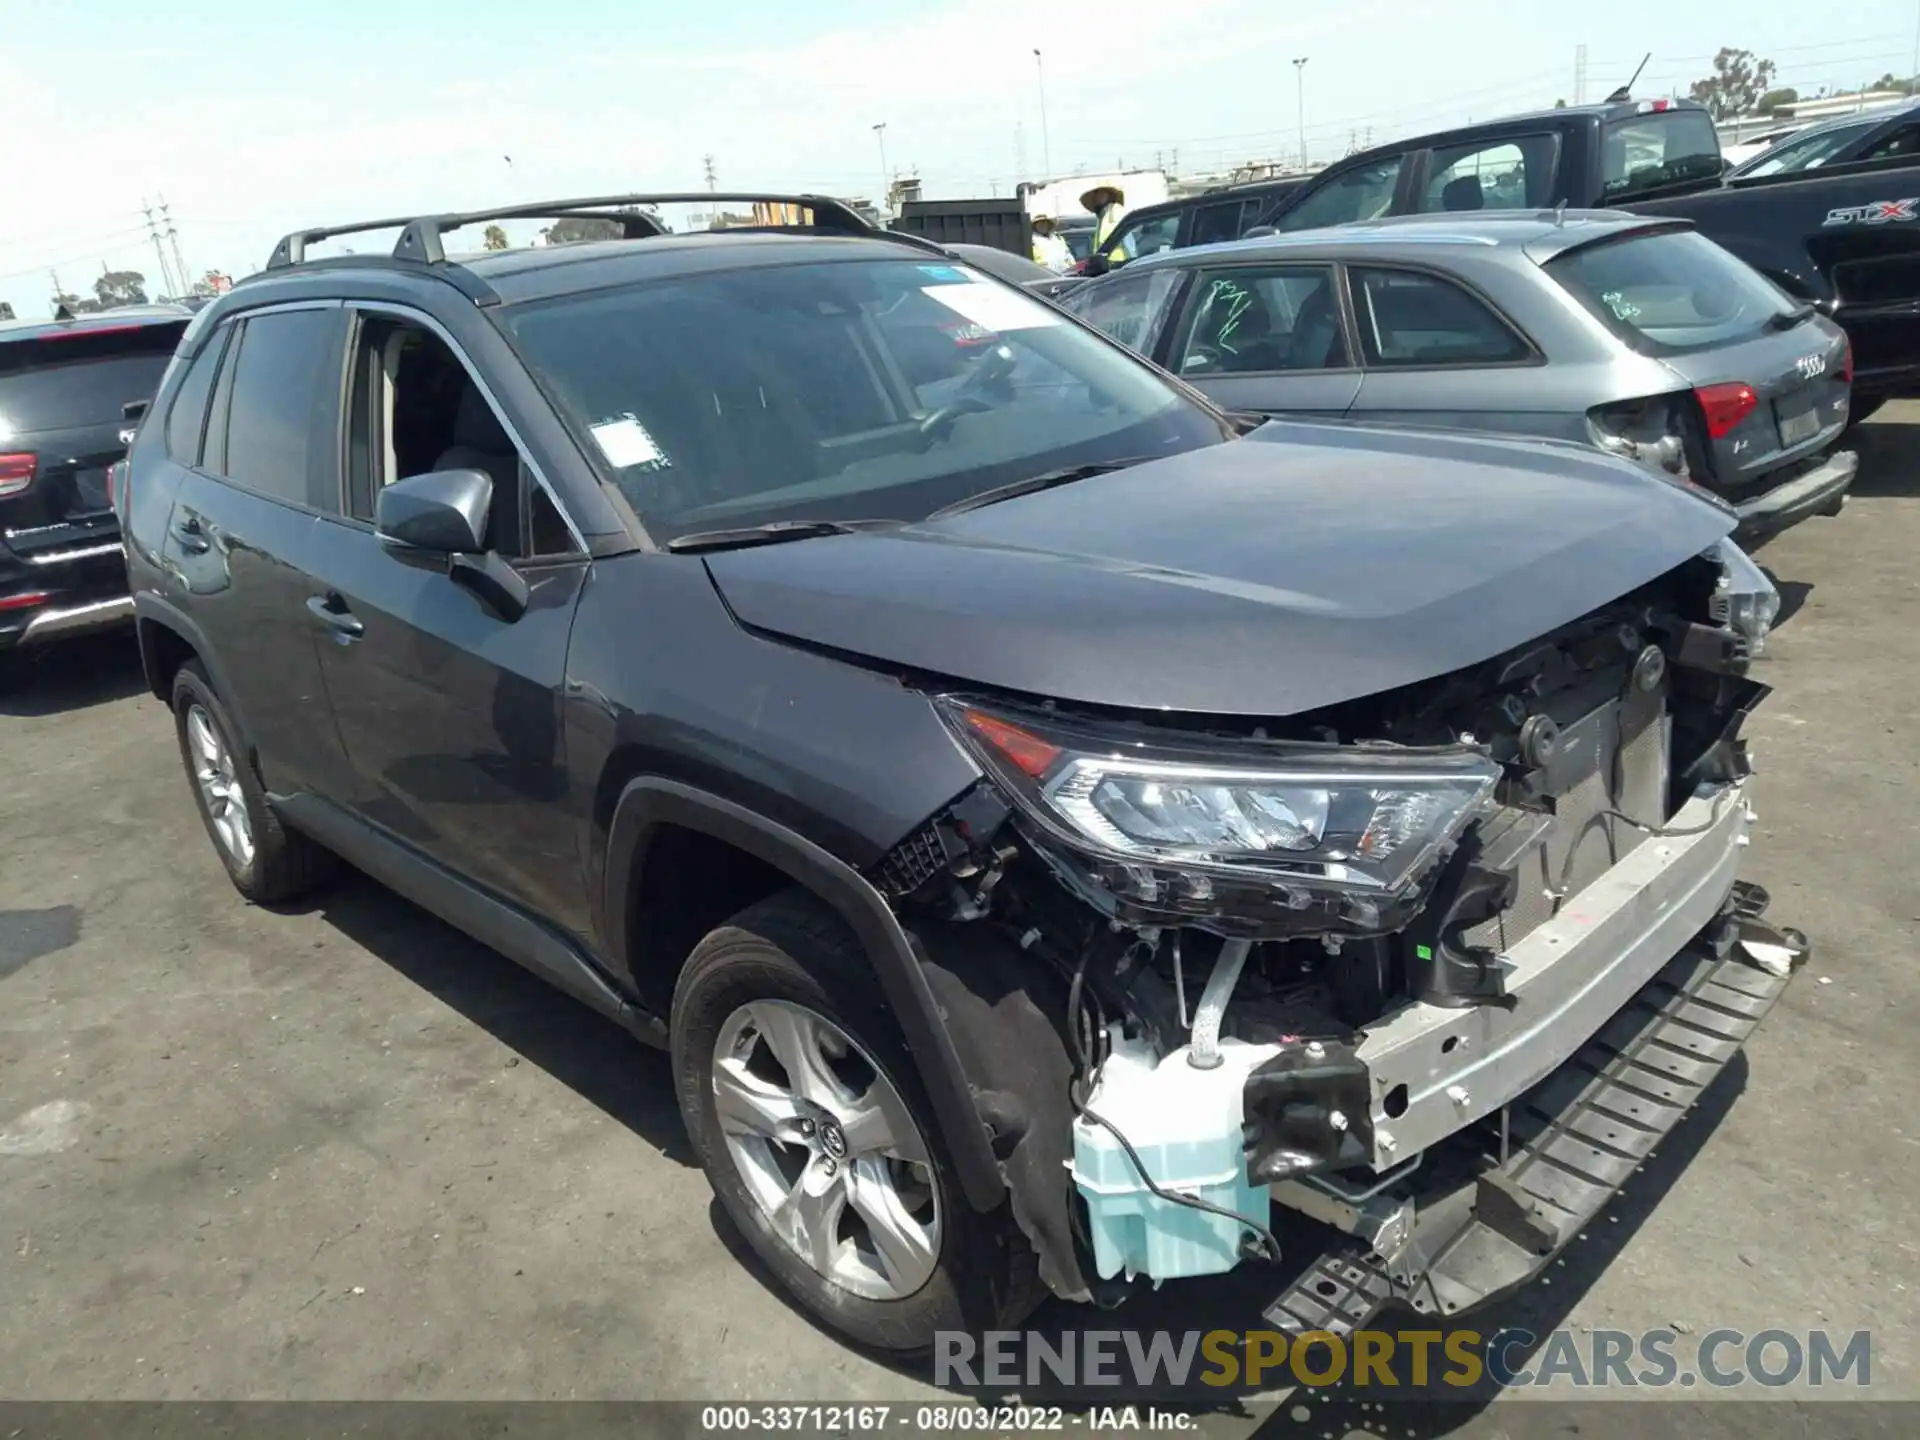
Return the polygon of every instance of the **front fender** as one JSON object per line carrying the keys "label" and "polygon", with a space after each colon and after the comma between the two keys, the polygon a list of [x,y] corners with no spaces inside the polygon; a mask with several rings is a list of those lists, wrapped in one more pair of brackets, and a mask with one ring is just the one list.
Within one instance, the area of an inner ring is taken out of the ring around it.
{"label": "front fender", "polygon": [[630,932],[633,863],[657,827],[666,823],[703,833],[762,859],[833,908],[854,932],[901,1027],[969,1203],[984,1213],[1000,1203],[1006,1189],[955,1045],[911,942],[884,898],[858,871],[801,835],[728,800],[677,781],[644,775],[629,782],[619,796],[611,821],[603,879],[604,933],[621,968],[632,960],[623,953]]}

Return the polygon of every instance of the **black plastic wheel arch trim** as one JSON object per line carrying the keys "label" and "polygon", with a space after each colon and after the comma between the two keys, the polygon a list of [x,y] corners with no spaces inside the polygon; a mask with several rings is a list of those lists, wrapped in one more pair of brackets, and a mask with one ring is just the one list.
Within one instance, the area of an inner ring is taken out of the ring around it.
{"label": "black plastic wheel arch trim", "polygon": [[1000,1204],[1006,1188],[958,1054],[906,931],[877,889],[855,869],[796,832],[723,798],[673,780],[642,776],[628,783],[616,804],[608,836],[603,884],[604,943],[623,968],[633,959],[626,954],[631,916],[633,861],[655,827],[669,823],[712,836],[764,860],[831,906],[854,932],[901,1027],[969,1203],[983,1213]]}

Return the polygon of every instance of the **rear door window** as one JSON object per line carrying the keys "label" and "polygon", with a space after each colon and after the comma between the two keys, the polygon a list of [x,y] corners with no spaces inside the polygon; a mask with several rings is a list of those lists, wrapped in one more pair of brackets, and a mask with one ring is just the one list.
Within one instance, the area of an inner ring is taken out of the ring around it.
{"label": "rear door window", "polygon": [[1698,350],[1757,335],[1794,307],[1787,295],[1752,268],[1697,232],[1686,230],[1641,234],[1573,250],[1550,261],[1544,269],[1607,327],[1639,352],[1660,355]]}
{"label": "rear door window", "polygon": [[343,312],[336,308],[272,312],[248,318],[226,368],[233,374],[227,404],[223,463],[219,473],[264,495],[299,505],[338,510],[338,486],[325,483],[333,447],[325,443],[333,428],[327,417],[337,412],[342,358]]}
{"label": "rear door window", "polygon": [[1243,266],[1202,274],[1197,280],[1186,326],[1170,363],[1181,375],[1196,378],[1244,373],[1341,368],[1347,363],[1331,268],[1308,266]]}
{"label": "rear door window", "polygon": [[1363,353],[1369,367],[1479,366],[1519,362],[1531,358],[1532,351],[1525,341],[1483,301],[1453,281],[1423,272],[1382,269],[1354,268],[1350,273]]}
{"label": "rear door window", "polygon": [[1475,142],[1434,151],[1428,166],[1428,179],[1419,208],[1423,213],[1537,208],[1548,205],[1557,154],[1557,139],[1550,133]]}
{"label": "rear door window", "polygon": [[1607,123],[1602,136],[1602,199],[1608,201],[1669,186],[1719,177],[1723,164],[1717,133],[1705,110],[1679,109],[1645,113]]}
{"label": "rear door window", "polygon": [[148,324],[57,332],[0,344],[0,414],[16,435],[100,426],[124,426],[123,405],[153,398],[187,323],[185,317],[177,324]]}
{"label": "rear door window", "polygon": [[1387,214],[1392,206],[1404,156],[1392,156],[1361,165],[1336,175],[1278,219],[1276,229],[1291,231],[1378,218]]}

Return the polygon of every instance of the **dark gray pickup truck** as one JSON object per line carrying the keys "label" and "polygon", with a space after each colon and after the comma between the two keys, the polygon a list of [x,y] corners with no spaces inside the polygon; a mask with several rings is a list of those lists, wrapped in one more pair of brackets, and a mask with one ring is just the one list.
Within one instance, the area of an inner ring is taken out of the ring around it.
{"label": "dark gray pickup truck", "polygon": [[1887,398],[1920,392],[1920,166],[1897,144],[1863,158],[1796,172],[1727,178],[1714,126],[1704,108],[1686,101],[1611,99],[1603,104],[1562,108],[1447,130],[1362,152],[1329,168],[1270,208],[1259,225],[1290,231],[1392,215],[1498,210],[1605,207],[1692,220],[1699,230],[1841,325],[1853,343],[1854,420],[1862,419]]}

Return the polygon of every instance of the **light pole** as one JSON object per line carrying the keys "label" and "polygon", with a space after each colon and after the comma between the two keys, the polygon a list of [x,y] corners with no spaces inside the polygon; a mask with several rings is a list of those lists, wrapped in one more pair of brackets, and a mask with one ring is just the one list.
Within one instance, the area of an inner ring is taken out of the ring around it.
{"label": "light pole", "polygon": [[882,188],[880,194],[878,208],[884,212],[888,205],[891,179],[885,149],[884,132],[887,127],[887,122],[881,122],[871,126],[878,139],[882,169]]}
{"label": "light pole", "polygon": [[1292,60],[1296,75],[1297,108],[1300,150],[1300,162],[1303,169],[1307,167],[1307,150],[1304,131],[1304,68],[1310,57],[1299,57]]}
{"label": "light pole", "polygon": [[1052,179],[1046,96],[1044,81],[1044,66],[1042,52],[1039,48],[1034,48],[1032,52],[1035,58],[1038,83],[1040,111],[1043,135],[1043,163],[1047,180]]}

